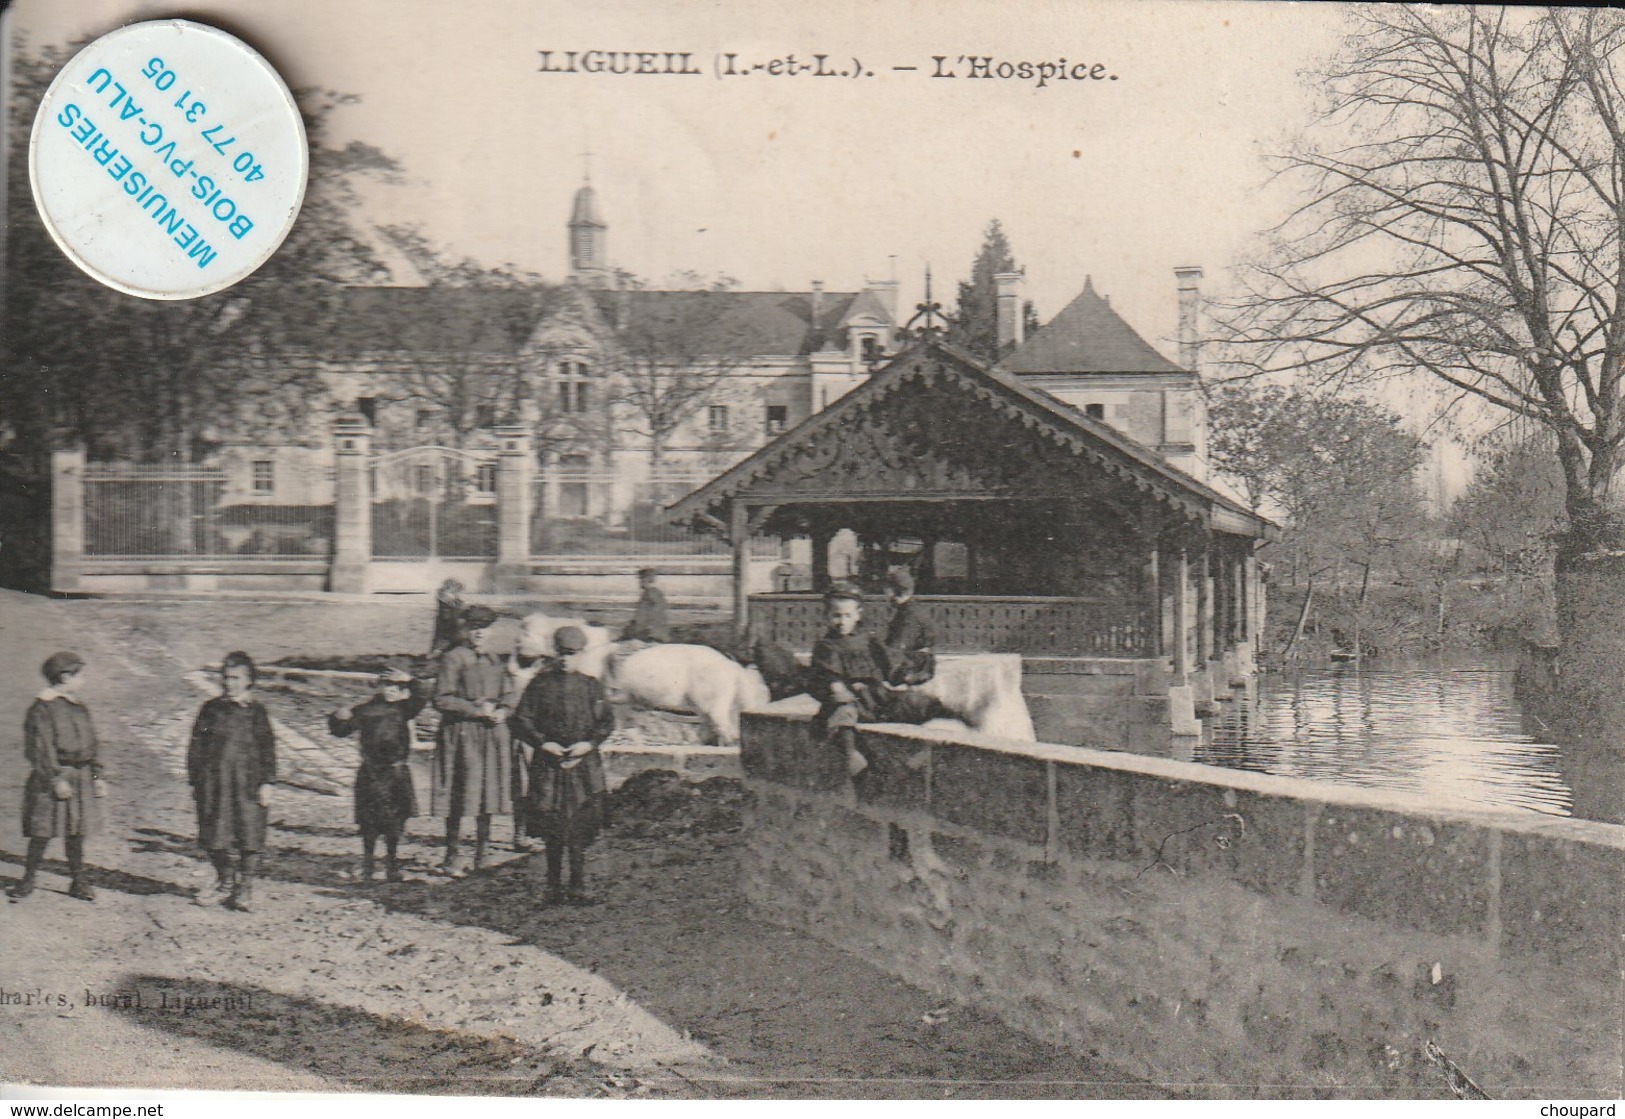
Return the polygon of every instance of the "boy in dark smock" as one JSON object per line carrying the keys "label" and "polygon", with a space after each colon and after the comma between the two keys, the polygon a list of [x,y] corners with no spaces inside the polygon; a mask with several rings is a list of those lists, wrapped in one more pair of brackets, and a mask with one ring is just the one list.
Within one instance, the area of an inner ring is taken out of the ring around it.
{"label": "boy in dark smock", "polygon": [[[592,903],[585,891],[584,854],[603,824],[607,788],[599,745],[614,731],[614,717],[598,680],[566,668],[566,659],[586,647],[585,635],[576,627],[563,627],[553,636],[560,660],[550,662],[528,685],[513,716],[514,733],[531,745],[529,823],[531,834],[545,840],[549,902]],[[568,854],[570,873],[567,893],[561,883],[563,863]]]}
{"label": "boy in dark smock", "polygon": [[[276,774],[275,737],[266,708],[251,695],[255,679],[254,661],[244,652],[231,652],[223,659],[221,671],[223,695],[207,701],[200,709],[191,736],[186,766],[197,812],[200,845],[207,850],[218,878],[213,892],[200,891],[196,901],[207,906],[223,900],[231,908],[247,912],[251,903],[253,881],[264,845],[271,786]],[[238,858],[234,874],[231,860],[234,852]]]}
{"label": "boy in dark smock", "polygon": [[454,877],[468,872],[471,863],[460,853],[460,827],[465,814],[476,817],[476,833],[473,869],[483,868],[492,815],[510,815],[514,810],[512,792],[513,762],[507,721],[512,711],[513,681],[504,659],[490,651],[492,629],[497,619],[495,612],[484,606],[472,606],[464,614],[464,642],[447,652],[441,662],[433,703],[442,716],[433,767],[432,812],[446,820],[446,859],[442,869]]}
{"label": "boy in dark smock", "polygon": [[378,693],[366,702],[329,715],[329,732],[337,738],[357,734],[362,758],[355,780],[355,817],[363,843],[363,880],[374,879],[376,841],[382,836],[386,849],[386,878],[392,882],[402,881],[398,866],[398,846],[407,820],[418,813],[415,792],[409,766],[410,749],[414,738],[412,722],[428,702],[427,689],[405,672],[397,671],[380,678]]}
{"label": "boy in dark smock", "polygon": [[856,726],[861,723],[887,722],[919,724],[947,713],[937,700],[918,691],[892,686],[890,656],[884,644],[871,634],[860,631],[863,592],[848,584],[838,584],[825,595],[827,632],[815,645],[808,673],[809,693],[821,703],[815,726],[826,740],[838,746],[845,755],[849,776],[857,777],[869,764],[857,748]]}
{"label": "boy in dark smock", "polygon": [[893,607],[884,641],[889,667],[888,682],[898,687],[916,687],[929,681],[935,673],[934,638],[923,612],[914,598],[915,583],[912,573],[905,568],[895,568],[888,575],[888,588]]}
{"label": "boy in dark smock", "polygon": [[657,584],[658,572],[651,568],[639,569],[640,597],[631,620],[622,634],[622,641],[636,641],[648,643],[663,643],[670,640],[669,612],[666,598]]}
{"label": "boy in dark smock", "polygon": [[20,899],[31,894],[50,839],[63,836],[71,877],[68,895],[81,900],[93,900],[94,892],[87,879],[84,863],[84,838],[99,828],[98,798],[103,788],[96,733],[89,713],[76,694],[82,679],[84,661],[76,653],[58,652],[46,660],[41,670],[48,684],[26,711],[24,726],[24,753],[30,767],[23,798],[23,833],[28,842],[23,878],[10,889],[10,896]]}

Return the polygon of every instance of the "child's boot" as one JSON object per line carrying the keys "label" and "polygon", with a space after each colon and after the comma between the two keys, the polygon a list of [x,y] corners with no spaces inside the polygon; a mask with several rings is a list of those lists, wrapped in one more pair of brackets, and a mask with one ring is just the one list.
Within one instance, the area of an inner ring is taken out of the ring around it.
{"label": "child's boot", "polygon": [[94,891],[89,883],[84,864],[84,836],[68,836],[65,841],[66,851],[70,870],[71,880],[68,892],[69,896],[86,901],[93,901],[95,896]]}
{"label": "child's boot", "polygon": [[241,857],[237,881],[229,902],[230,907],[237,911],[247,913],[252,911],[252,902],[253,884],[258,862],[258,854],[244,853]]}
{"label": "child's boot", "polygon": [[27,897],[35,890],[38,871],[42,863],[45,850],[48,843],[47,839],[31,837],[28,842],[24,874],[22,878],[8,890],[9,897],[20,899]]}

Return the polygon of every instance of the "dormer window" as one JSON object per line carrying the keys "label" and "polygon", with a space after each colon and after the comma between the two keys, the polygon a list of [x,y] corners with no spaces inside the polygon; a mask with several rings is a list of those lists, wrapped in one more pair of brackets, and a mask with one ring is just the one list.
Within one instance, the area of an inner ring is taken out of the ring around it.
{"label": "dormer window", "polygon": [[860,337],[861,351],[862,360],[867,363],[873,363],[883,358],[883,348],[877,336],[866,334]]}

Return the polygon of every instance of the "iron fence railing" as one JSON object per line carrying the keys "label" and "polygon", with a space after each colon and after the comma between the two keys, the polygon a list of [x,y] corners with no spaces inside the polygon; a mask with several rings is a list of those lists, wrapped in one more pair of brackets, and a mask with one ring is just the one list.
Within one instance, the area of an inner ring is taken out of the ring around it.
{"label": "iron fence railing", "polygon": [[84,481],[84,549],[87,556],[130,558],[193,557],[215,559],[252,556],[326,556],[331,552],[333,529],[332,505],[280,505],[258,500],[231,501],[225,472],[221,467],[97,463],[86,466]]}
{"label": "iron fence railing", "polygon": [[[687,526],[667,522],[665,507],[711,479],[711,475],[668,474],[662,481],[627,483],[614,473],[559,470],[535,478],[531,524],[531,551],[534,556],[624,555],[646,557],[724,556],[732,554],[728,541],[720,535],[698,532]],[[751,553],[754,558],[775,558],[781,553],[779,540],[763,537],[752,540]]]}

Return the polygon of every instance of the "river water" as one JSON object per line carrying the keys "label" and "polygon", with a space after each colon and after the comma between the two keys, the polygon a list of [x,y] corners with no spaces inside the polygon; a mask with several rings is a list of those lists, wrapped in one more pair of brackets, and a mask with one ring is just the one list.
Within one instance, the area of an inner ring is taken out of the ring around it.
{"label": "river water", "polygon": [[1540,736],[1541,727],[1523,716],[1513,695],[1513,667],[1493,662],[1335,664],[1261,676],[1253,690],[1221,705],[1194,751],[1194,761],[1291,777],[1422,795],[1441,808],[1542,813],[1619,820],[1620,809],[1617,756],[1599,769],[1599,759],[1582,759]]}

